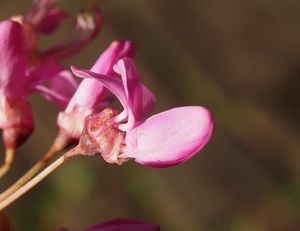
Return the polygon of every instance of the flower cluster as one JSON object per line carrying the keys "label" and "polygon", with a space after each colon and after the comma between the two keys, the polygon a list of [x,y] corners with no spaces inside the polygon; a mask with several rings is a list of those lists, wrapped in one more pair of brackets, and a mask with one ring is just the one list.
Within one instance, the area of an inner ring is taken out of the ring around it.
{"label": "flower cluster", "polygon": [[67,16],[65,12],[58,7],[55,0],[35,0],[27,14],[15,16],[0,22],[0,126],[3,130],[3,138],[6,148],[14,149],[24,142],[30,135],[34,128],[34,123],[31,106],[28,99],[31,94],[35,92],[40,92],[46,99],[54,101],[59,107],[64,108],[77,88],[78,84],[68,69],[59,63],[61,60],[74,54],[86,45],[96,36],[100,29],[102,22],[102,17],[98,9],[94,8],[95,19],[88,13],[80,14],[77,18],[76,30],[78,30],[80,34],[76,39],[65,44],[50,48],[45,51],[39,51],[38,46],[39,34],[51,35],[62,23]]}
{"label": "flower cluster", "polygon": [[[26,192],[52,171],[71,157],[79,155],[101,155],[106,162],[119,165],[129,160],[133,160],[142,165],[153,167],[168,167],[182,163],[194,156],[210,139],[213,129],[213,122],[211,113],[203,106],[187,106],[174,108],[152,115],[156,102],[156,98],[153,92],[143,84],[133,59],[136,51],[134,42],[128,40],[120,41],[116,40],[101,54],[89,71],[75,66],[68,68],[61,64],[64,59],[70,57],[90,43],[100,31],[103,19],[101,12],[95,7],[88,11],[81,12],[77,15],[74,30],[78,34],[72,41],[42,50],[38,48],[41,33],[49,37],[61,26],[68,14],[59,7],[56,0],[35,0],[27,13],[23,15],[19,15],[0,21],[0,127],[3,131],[3,140],[7,151],[4,165],[0,169],[0,178],[7,172],[12,162],[14,153],[17,147],[27,140],[34,130],[34,118],[29,96],[36,92],[40,93],[46,100],[54,102],[60,109],[57,119],[58,133],[53,145],[44,157],[13,185],[0,195],[0,211]],[[117,230],[122,226],[126,230],[159,230],[159,226],[140,222],[123,220],[105,223],[86,230]],[[56,154],[63,149],[67,148],[72,140],[79,144],[61,156],[44,170],[40,172]],[[113,100],[119,101],[119,108],[114,108]]]}

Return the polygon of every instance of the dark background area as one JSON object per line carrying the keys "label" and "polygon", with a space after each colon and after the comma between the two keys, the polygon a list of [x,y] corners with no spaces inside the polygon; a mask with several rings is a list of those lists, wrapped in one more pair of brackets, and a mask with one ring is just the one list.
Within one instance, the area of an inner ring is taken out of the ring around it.
{"label": "dark background area", "polygon": [[[249,1],[233,0],[222,1],[208,0],[102,0],[97,1],[61,0],[61,4],[64,9],[74,12],[87,5],[95,4],[101,8],[105,17],[104,27],[97,39],[83,51],[65,63],[89,68],[104,49],[115,39],[132,39],[138,46],[138,51],[135,59],[144,82],[156,93],[158,101],[156,112],[180,105],[204,105],[212,111],[215,121],[215,130],[211,141],[199,154],[184,164],[169,169],[152,169],[130,162],[120,166],[106,164],[100,157],[87,158],[79,157],[71,160],[6,210],[16,231],[38,230],[51,231],[63,226],[75,230],[117,217],[128,217],[160,223],[162,230],[170,231],[292,231],[300,230],[300,145],[299,141],[300,95],[300,1],[258,0]],[[0,188],[3,189],[19,177],[50,147],[57,130],[55,123],[58,109],[35,94],[32,98],[37,128],[32,137],[19,150],[12,171],[1,181]],[[1,0],[0,19],[26,12],[31,1]],[[54,38],[42,38],[42,46],[72,38],[77,35],[61,30]]]}

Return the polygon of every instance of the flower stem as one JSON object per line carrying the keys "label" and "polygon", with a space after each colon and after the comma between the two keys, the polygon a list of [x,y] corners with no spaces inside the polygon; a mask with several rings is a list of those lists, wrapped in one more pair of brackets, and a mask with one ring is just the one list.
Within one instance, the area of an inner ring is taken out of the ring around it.
{"label": "flower stem", "polygon": [[2,178],[9,170],[13,162],[15,154],[15,149],[6,149],[5,158],[4,164],[1,166],[0,167],[0,178]]}
{"label": "flower stem", "polygon": [[0,202],[4,200],[11,194],[17,190],[26,183],[34,176],[39,172],[61,151],[66,147],[67,147],[70,142],[70,140],[68,137],[61,133],[59,133],[53,144],[49,150],[43,157],[41,160],[40,160],[30,169],[12,185],[2,193],[0,195]]}
{"label": "flower stem", "polygon": [[0,211],[1,211],[12,203],[28,191],[42,180],[53,171],[58,167],[64,163],[66,159],[65,156],[61,156],[55,161],[45,169],[42,171],[37,175],[16,191],[10,195],[4,200],[1,202],[0,203]]}
{"label": "flower stem", "polygon": [[11,194],[6,198],[2,201],[0,203],[0,211],[1,211],[11,204],[27,192],[41,181],[47,176],[61,165],[68,159],[73,156],[75,156],[80,153],[79,152],[80,150],[77,145],[76,147],[70,150],[61,156],[46,168],[21,187],[16,191]]}

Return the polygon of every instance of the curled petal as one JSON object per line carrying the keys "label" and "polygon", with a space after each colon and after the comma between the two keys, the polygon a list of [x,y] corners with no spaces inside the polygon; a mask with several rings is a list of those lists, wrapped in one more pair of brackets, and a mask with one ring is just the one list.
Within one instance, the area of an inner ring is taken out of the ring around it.
{"label": "curled petal", "polygon": [[123,58],[126,57],[133,57],[135,53],[135,45],[133,41],[127,40],[123,40],[125,41],[113,41],[109,47],[102,53],[96,62],[91,69],[91,71],[101,74],[112,75],[113,73],[113,67],[118,60]]}
{"label": "curled petal", "polygon": [[59,27],[66,16],[65,12],[57,6],[57,0],[34,0],[31,8],[26,16],[26,19],[32,23],[35,27],[39,31],[46,34],[52,33],[54,31]]}
{"label": "curled petal", "polygon": [[62,70],[56,75],[51,78],[46,82],[48,86],[40,85],[36,86],[36,90],[38,90],[47,100],[52,101],[62,109],[66,107],[75,91],[78,85],[77,81],[74,78],[70,72],[66,70]]}
{"label": "curled petal", "polygon": [[193,156],[207,143],[211,136],[213,128],[213,122],[210,112],[205,108],[197,106],[175,108],[155,115],[146,120],[138,126],[131,130],[127,131],[125,140],[126,146],[125,154],[121,157],[126,158],[134,158],[136,162],[147,166],[158,167],[167,167],[179,164],[189,159]]}
{"label": "curled petal", "polygon": [[65,108],[78,86],[77,82],[72,75],[70,71],[66,70],[65,67],[58,63],[53,61],[49,61],[47,62],[43,62],[38,65],[31,68],[27,70],[27,75],[26,79],[28,94],[36,90],[40,92],[47,100],[52,101],[57,104],[61,109]]}
{"label": "curled petal", "polygon": [[126,104],[123,104],[124,110],[128,112],[128,122],[120,126],[120,129],[125,131],[133,127],[135,123],[135,121],[139,119],[142,113],[143,103],[143,97],[142,90],[142,86],[139,75],[134,64],[132,59],[126,57],[118,61],[114,69],[117,73],[121,75],[122,80],[124,89],[126,96]]}
{"label": "curled petal", "polygon": [[[92,79],[88,78],[83,80],[71,100],[67,110],[70,111],[75,107],[80,106],[78,107],[83,107],[89,109],[94,109],[98,107],[98,105],[106,94],[107,93],[101,81],[97,81],[96,79]],[[113,75],[113,65],[120,59],[126,56],[133,56],[135,48],[133,41],[114,41],[101,55],[93,66],[91,71],[99,74],[108,75]]]}
{"label": "curled petal", "polygon": [[28,87],[33,87],[51,79],[58,75],[59,75],[59,73],[65,70],[65,67],[58,63],[54,61],[46,61],[39,63],[30,68],[27,69],[26,83],[28,84]]}
{"label": "curled petal", "polygon": [[[126,104],[123,104],[124,109],[123,113],[119,117],[121,118],[128,117],[128,122],[119,126],[120,130],[126,131],[134,127],[136,122],[142,119],[152,111],[155,105],[156,100],[154,94],[145,86],[141,82],[139,74],[135,65],[132,59],[128,57],[122,58],[124,59],[119,60],[114,69],[117,73],[121,75],[122,80],[127,100]],[[120,122],[121,120],[116,120],[116,122]]]}
{"label": "curled petal", "polygon": [[23,94],[24,90],[25,81],[25,68],[26,62],[25,43],[25,39],[24,34],[22,28],[20,24],[11,20],[5,20],[0,22],[0,85],[0,91],[4,92],[5,95],[10,95],[12,96],[18,94],[18,95]]}
{"label": "curled petal", "polygon": [[124,111],[114,118],[116,122],[122,122],[127,118],[127,122],[119,125],[119,129],[123,131],[127,131],[135,126],[135,122],[142,118],[153,109],[155,102],[155,97],[149,89],[142,85],[140,78],[135,65],[132,59],[128,57],[123,57],[125,58],[120,59],[114,67],[115,72],[121,75],[121,79],[113,78],[98,74],[91,71],[79,69],[74,66],[71,68],[74,74],[80,77],[95,79],[99,81],[110,91],[119,99],[124,109]]}
{"label": "curled petal", "polygon": [[49,34],[56,30],[62,23],[66,16],[66,13],[63,11],[59,9],[52,9],[51,11],[47,12],[47,13],[42,19],[39,23],[37,28],[38,28],[39,31],[45,34]]}
{"label": "curled petal", "polygon": [[120,100],[121,104],[126,105],[127,101],[125,92],[123,86],[121,79],[109,77],[105,75],[101,74],[98,74],[88,70],[80,69],[74,66],[71,66],[71,69],[74,74],[79,77],[89,79],[95,79],[101,82],[103,86],[104,86],[114,94],[115,94],[118,99]]}
{"label": "curled petal", "polygon": [[95,21],[90,13],[84,12],[79,15],[77,19],[77,30],[75,38],[73,41],[65,45],[53,48],[43,53],[42,55],[44,59],[51,59],[60,60],[64,59],[73,55],[91,42],[96,36],[99,32],[101,28],[103,20],[103,16],[98,8],[94,7],[93,12],[95,16]]}
{"label": "curled petal", "polygon": [[159,231],[160,229],[159,225],[145,222],[127,219],[113,219],[115,220],[107,221],[105,222],[83,230],[84,231],[110,231],[114,230],[123,231]]}

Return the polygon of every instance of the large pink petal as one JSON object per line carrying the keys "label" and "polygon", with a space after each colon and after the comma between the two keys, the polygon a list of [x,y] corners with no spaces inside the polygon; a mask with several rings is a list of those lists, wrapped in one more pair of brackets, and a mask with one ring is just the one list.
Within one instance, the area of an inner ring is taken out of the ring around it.
{"label": "large pink petal", "polygon": [[125,142],[127,147],[123,156],[125,158],[134,158],[136,162],[147,166],[158,167],[166,167],[176,165],[189,159],[193,156],[207,143],[211,136],[213,128],[213,122],[210,112],[205,108],[198,106],[190,106],[176,108],[154,115],[132,130],[127,131],[126,139]]}
{"label": "large pink petal", "polygon": [[24,93],[24,86],[26,82],[25,77],[26,54],[25,53],[25,39],[22,28],[20,24],[11,20],[5,20],[0,22],[0,90],[6,95],[12,96],[17,94],[19,96]]}

